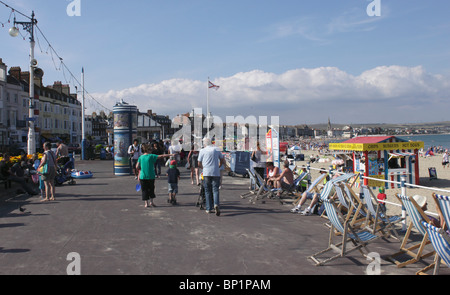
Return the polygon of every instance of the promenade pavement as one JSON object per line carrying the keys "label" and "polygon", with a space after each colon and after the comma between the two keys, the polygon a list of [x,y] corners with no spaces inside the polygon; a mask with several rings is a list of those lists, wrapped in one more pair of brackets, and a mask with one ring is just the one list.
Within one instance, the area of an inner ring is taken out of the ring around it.
{"label": "promenade pavement", "polygon": [[[186,168],[179,168],[182,174],[178,199],[179,205],[173,206],[167,203],[167,181],[165,176],[156,181],[157,208],[144,208],[140,193],[135,191],[136,180],[132,176],[120,177],[113,176],[113,161],[76,161],[76,169],[93,171],[93,179],[78,180],[76,185],[71,186],[67,184],[56,188],[56,202],[41,203],[38,198],[14,194],[14,188],[6,191],[1,187],[2,200],[0,204],[0,274],[19,275],[65,275],[72,260],[68,255],[74,252],[79,254],[82,275],[311,275],[365,275],[369,262],[356,251],[347,258],[340,258],[325,266],[317,267],[306,257],[326,247],[330,230],[324,224],[327,220],[317,216],[303,216],[289,212],[290,206],[281,204],[275,200],[268,200],[264,203],[250,204],[247,199],[241,199],[240,195],[248,190],[250,180],[239,177],[224,176],[221,194],[221,217],[201,211],[196,205],[200,188],[192,185]],[[420,262],[401,269],[382,259],[380,271],[384,275],[410,275],[425,266],[427,262]],[[370,250],[384,256],[396,252],[401,244],[397,241],[381,239],[369,246]],[[20,206],[26,209],[25,214],[19,211]]]}

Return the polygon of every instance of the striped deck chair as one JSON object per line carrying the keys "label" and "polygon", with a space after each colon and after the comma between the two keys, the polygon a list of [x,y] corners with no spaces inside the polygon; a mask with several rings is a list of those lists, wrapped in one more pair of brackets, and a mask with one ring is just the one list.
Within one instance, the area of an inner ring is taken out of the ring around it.
{"label": "striped deck chair", "polygon": [[351,219],[351,226],[355,226],[356,223],[361,223],[365,221],[366,219],[367,218],[363,217],[359,219],[355,219],[355,215],[359,215],[359,211],[356,207],[354,202],[344,188],[344,184],[340,183],[334,183],[336,194],[338,198],[340,204],[338,205],[338,209],[342,209],[343,207],[346,212],[345,219],[346,221]]}
{"label": "striped deck chair", "polygon": [[[373,233],[380,230],[383,234],[385,230],[390,231],[394,235],[396,239],[399,239],[399,235],[393,225],[403,220],[400,216],[387,216],[383,211],[373,192],[370,188],[366,186],[361,186],[361,194],[363,197],[368,213],[366,219],[366,228],[369,229]],[[375,201],[377,205],[375,206],[372,201]],[[372,226],[369,224],[372,223]]]}
{"label": "striped deck chair", "polygon": [[[421,259],[426,258],[435,254],[435,251],[424,253],[425,247],[426,245],[430,244],[427,231],[421,222],[424,221],[430,224],[430,220],[413,198],[407,196],[397,195],[397,197],[402,203],[411,221],[410,222],[406,233],[400,247],[400,251],[386,258],[396,264],[398,268],[404,267],[410,264],[418,262]],[[407,248],[406,248],[413,226],[423,236],[422,240],[418,243],[413,244]],[[402,262],[396,259],[404,255],[409,256],[410,259]],[[417,250],[417,252],[413,251]]]}
{"label": "striped deck chair", "polygon": [[[325,199],[324,202],[326,212],[331,224],[330,234],[327,248],[308,257],[309,259],[313,260],[316,266],[321,266],[329,262],[338,258],[347,256],[348,253],[357,250],[365,257],[368,255],[363,252],[363,248],[369,253],[371,252],[366,248],[369,243],[377,239],[379,237],[367,231],[360,231],[356,232],[350,225],[348,221],[344,221],[344,223],[340,220],[345,220],[338,210],[332,200]],[[336,251],[340,253],[328,258],[322,259],[318,257],[330,251]],[[333,238],[335,235],[335,229],[342,235],[342,240],[336,244],[333,243]],[[350,248],[346,247],[348,242],[350,242],[354,245]]]}
{"label": "striped deck chair", "polygon": [[358,194],[355,193],[352,188],[347,184],[345,183],[343,184],[344,190],[351,204],[355,209],[352,220],[350,223],[353,227],[356,224],[366,220],[367,216],[366,208],[365,207],[363,203]]}
{"label": "striped deck chair", "polygon": [[422,225],[426,230],[429,236],[432,245],[436,252],[436,255],[434,263],[420,271],[415,274],[424,274],[428,270],[434,268],[434,275],[438,275],[440,267],[441,259],[450,268],[450,237],[448,233],[444,229],[436,227],[423,221],[422,220]]}
{"label": "striped deck chair", "polygon": [[441,227],[445,229],[450,229],[450,196],[438,195],[434,193],[432,195],[434,200],[436,203],[436,207],[440,217],[441,221]]}
{"label": "striped deck chair", "polygon": [[[357,175],[355,174],[347,173],[349,174],[344,174],[332,179],[326,183],[320,194],[320,196],[319,203],[315,206],[320,206],[326,200],[333,200],[338,192],[335,189],[333,192],[333,188],[334,190],[336,184],[344,183],[348,181],[355,176]],[[327,217],[323,214],[327,212],[325,211],[324,211],[321,216],[322,217],[326,218]]]}
{"label": "striped deck chair", "polygon": [[[317,192],[315,193],[320,193],[320,190],[318,189],[318,185],[323,182],[327,174],[321,174],[320,176],[316,178],[312,184],[310,185],[306,191],[306,192],[310,193]],[[300,194],[296,200],[293,203],[294,206],[298,205],[302,197],[302,194]]]}
{"label": "striped deck chair", "polygon": [[281,200],[284,194],[289,194],[293,195],[297,191],[299,186],[300,186],[302,181],[307,178],[308,174],[309,173],[305,172],[301,174],[296,178],[295,178],[293,183],[289,189],[275,189],[271,191],[274,193],[279,192],[281,193],[280,199],[280,201],[283,205],[285,200],[283,201]]}

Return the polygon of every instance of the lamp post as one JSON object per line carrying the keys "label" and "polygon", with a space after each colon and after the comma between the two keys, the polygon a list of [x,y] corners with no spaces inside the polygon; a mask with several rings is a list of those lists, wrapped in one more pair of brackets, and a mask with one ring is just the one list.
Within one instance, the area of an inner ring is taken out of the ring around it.
{"label": "lamp post", "polygon": [[36,151],[36,144],[35,123],[36,121],[34,109],[35,108],[34,101],[34,71],[37,66],[37,62],[34,57],[35,40],[34,39],[34,27],[37,23],[34,12],[33,10],[30,22],[17,22],[14,17],[14,25],[9,31],[10,36],[15,37],[19,36],[19,30],[15,25],[22,25],[23,29],[27,31],[30,35],[30,71],[29,94],[30,98],[29,105],[29,120],[28,147],[28,154],[33,155]]}

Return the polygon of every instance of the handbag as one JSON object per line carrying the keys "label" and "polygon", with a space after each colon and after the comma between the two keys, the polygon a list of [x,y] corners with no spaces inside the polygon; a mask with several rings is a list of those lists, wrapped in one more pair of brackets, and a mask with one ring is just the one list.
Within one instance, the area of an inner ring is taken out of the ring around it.
{"label": "handbag", "polygon": [[258,162],[258,160],[256,156],[256,153],[253,153],[251,159],[253,162]]}
{"label": "handbag", "polygon": [[49,173],[48,170],[48,165],[47,163],[45,164],[40,168],[38,172],[42,175],[47,175]]}

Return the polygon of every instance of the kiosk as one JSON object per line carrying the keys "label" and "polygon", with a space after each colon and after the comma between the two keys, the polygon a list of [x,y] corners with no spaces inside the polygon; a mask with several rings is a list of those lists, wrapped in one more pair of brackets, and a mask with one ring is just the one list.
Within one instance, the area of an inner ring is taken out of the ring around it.
{"label": "kiosk", "polygon": [[[329,145],[329,149],[333,151],[341,151],[352,152],[353,158],[353,171],[356,173],[361,173],[366,177],[375,178],[400,182],[400,177],[405,174],[409,183],[419,185],[420,180],[419,173],[419,150],[424,147],[424,142],[419,141],[417,142],[407,141],[394,136],[367,136],[365,137],[357,137],[341,143],[333,143]],[[364,185],[375,187],[384,187],[389,188],[388,184],[380,181],[364,179]]]}

